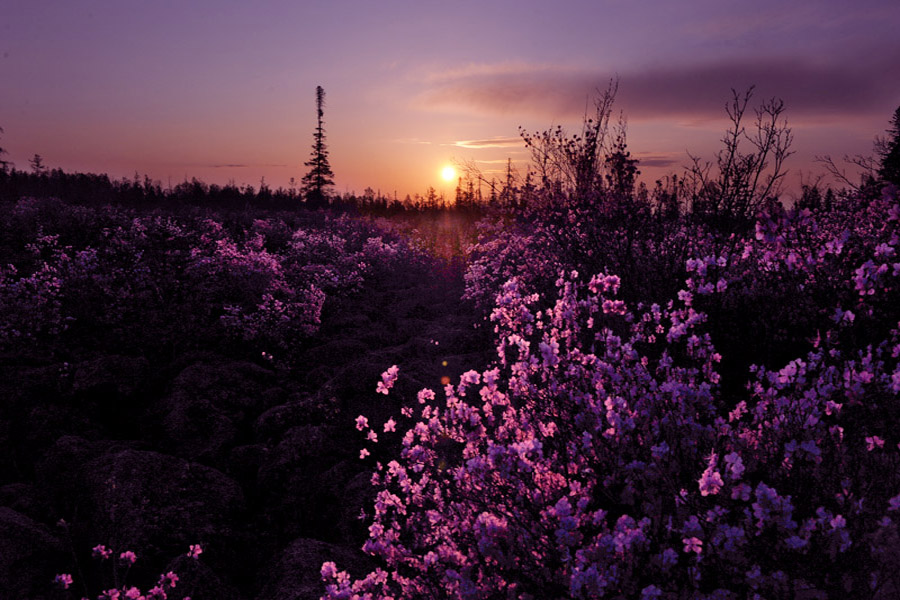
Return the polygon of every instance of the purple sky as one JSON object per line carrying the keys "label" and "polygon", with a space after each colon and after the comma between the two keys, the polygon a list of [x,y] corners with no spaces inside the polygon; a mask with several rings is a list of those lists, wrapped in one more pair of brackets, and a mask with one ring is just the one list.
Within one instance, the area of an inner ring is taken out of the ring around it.
{"label": "purple sky", "polygon": [[797,153],[789,161],[793,182],[823,171],[811,160],[817,155],[871,154],[873,137],[883,133],[900,101],[900,8],[898,0],[827,0],[812,2],[706,0],[687,2],[633,0],[476,2],[372,1],[293,2],[0,0],[0,125],[5,131],[0,143],[20,169],[38,152],[48,166],[131,177],[135,171],[172,184],[194,176],[209,182],[258,184],[262,176],[275,188],[304,175],[315,125],[315,85],[326,89],[325,125],[338,191],[361,191],[368,186],[389,194],[423,192],[430,185],[449,191],[452,186],[440,180],[440,168],[452,162],[476,161],[486,174],[502,171],[509,156],[523,166],[528,154],[517,137],[518,126],[533,131],[558,125],[576,128],[591,91],[619,77],[618,109],[627,117],[630,150],[641,159],[647,183],[688,163],[687,151],[712,159],[724,130],[724,105],[733,89],[757,85],[756,101],[776,95],[784,99]]}

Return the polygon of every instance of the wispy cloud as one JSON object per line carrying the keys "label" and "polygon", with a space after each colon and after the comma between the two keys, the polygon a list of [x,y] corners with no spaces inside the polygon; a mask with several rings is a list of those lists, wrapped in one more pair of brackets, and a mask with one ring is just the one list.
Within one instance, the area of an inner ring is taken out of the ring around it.
{"label": "wispy cloud", "polygon": [[252,164],[230,163],[225,164],[217,164],[207,165],[208,168],[249,168],[272,167],[276,167],[281,168],[289,166],[285,164]]}
{"label": "wispy cloud", "polygon": [[684,162],[686,155],[682,154],[666,153],[637,153],[633,156],[639,161],[640,166],[663,167],[669,167],[676,166]]}
{"label": "wispy cloud", "polygon": [[[896,104],[899,95],[896,81],[900,81],[900,43],[895,43],[881,54],[862,60],[848,59],[841,63],[824,63],[794,58],[750,60],[727,59],[704,64],[648,68],[618,74],[619,88],[617,103],[632,121],[674,117],[690,121],[721,117],[732,88],[743,90],[755,84],[758,98],[779,97],[785,100],[789,117],[825,117],[880,113]],[[417,105],[425,109],[500,114],[523,114],[554,118],[579,117],[584,114],[588,98],[598,89],[604,89],[617,74],[565,68],[554,70],[542,65],[508,67],[492,69],[488,65],[481,68],[469,67],[427,82],[427,86],[417,99]]]}
{"label": "wispy cloud", "polygon": [[418,138],[398,138],[400,139],[391,140],[395,143],[408,144],[431,145],[433,142],[427,140],[423,140]]}
{"label": "wispy cloud", "polygon": [[544,63],[534,63],[518,61],[503,61],[494,63],[470,63],[465,65],[448,68],[435,69],[431,70],[424,75],[423,80],[429,83],[441,83],[457,81],[464,78],[483,77],[500,77],[532,74],[536,72],[559,72],[563,70],[569,70],[569,67]]}
{"label": "wispy cloud", "polygon": [[[502,159],[480,160],[474,161],[479,164],[500,164],[507,165],[509,158],[504,158]],[[514,166],[518,164],[518,160],[515,159],[512,161]]]}
{"label": "wispy cloud", "polygon": [[522,137],[495,137],[485,139],[456,141],[453,145],[459,147],[470,149],[497,148],[519,147],[523,145]]}

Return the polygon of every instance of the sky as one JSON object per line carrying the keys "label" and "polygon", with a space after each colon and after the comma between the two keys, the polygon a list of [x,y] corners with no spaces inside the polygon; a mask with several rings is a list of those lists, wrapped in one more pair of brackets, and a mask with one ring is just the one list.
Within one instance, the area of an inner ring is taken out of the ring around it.
{"label": "sky", "polygon": [[795,189],[825,171],[814,157],[872,154],[874,136],[883,134],[900,100],[900,8],[898,0],[745,1],[709,0],[685,2],[639,0],[391,1],[64,0],[0,0],[0,145],[17,168],[27,169],[30,157],[39,153],[49,168],[108,174],[114,178],[148,175],[166,187],[196,176],[208,183],[288,186],[306,173],[316,124],[315,87],[320,84],[326,91],[325,131],[337,192],[361,192],[368,187],[390,196],[423,193],[430,186],[451,196],[456,183],[443,181],[441,171],[447,165],[474,165],[488,178],[502,176],[509,157],[523,174],[529,157],[518,133],[561,126],[575,132],[596,91],[618,80],[615,114],[626,119],[629,149],[639,160],[644,182],[682,171],[693,155],[713,161],[727,124],[724,107],[733,92],[755,86],[752,106],[771,97],[783,98],[794,139],[788,187]]}

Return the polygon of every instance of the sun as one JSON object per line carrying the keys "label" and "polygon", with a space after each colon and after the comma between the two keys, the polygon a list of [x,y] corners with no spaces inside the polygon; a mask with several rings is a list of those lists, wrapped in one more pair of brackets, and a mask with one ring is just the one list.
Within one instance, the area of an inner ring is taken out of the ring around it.
{"label": "sun", "polygon": [[441,171],[441,175],[444,180],[448,182],[453,181],[456,177],[456,171],[454,167],[448,165],[448,166],[443,167]]}

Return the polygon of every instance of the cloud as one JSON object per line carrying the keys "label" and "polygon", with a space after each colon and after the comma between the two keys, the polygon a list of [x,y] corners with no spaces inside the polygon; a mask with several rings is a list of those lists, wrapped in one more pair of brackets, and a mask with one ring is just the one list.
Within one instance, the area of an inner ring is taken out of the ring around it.
{"label": "cloud", "polygon": [[430,141],[424,140],[417,138],[401,138],[393,140],[391,140],[395,143],[408,144],[430,145],[433,143]]}
{"label": "cloud", "polygon": [[[900,45],[883,53],[841,63],[825,63],[795,58],[744,60],[729,59],[703,64],[664,67],[658,66],[618,74],[619,86],[616,106],[624,110],[630,121],[675,117],[689,122],[721,118],[732,89],[743,90],[756,85],[755,100],[776,97],[784,99],[788,118],[805,117],[816,118],[879,114],[896,105],[900,78]],[[417,105],[426,109],[501,114],[533,115],[551,119],[580,117],[589,109],[588,100],[598,89],[603,90],[617,74],[567,68],[554,69],[535,64],[531,69],[518,65],[514,68],[468,68],[427,81],[427,88],[417,97]]]}
{"label": "cloud", "polygon": [[683,153],[677,155],[670,153],[637,153],[633,156],[639,160],[639,166],[662,167],[666,167],[677,166],[684,162],[685,156]]}
{"label": "cloud", "polygon": [[209,168],[249,168],[272,167],[286,167],[289,165],[283,164],[244,164],[235,163],[231,164],[216,164],[208,165]]}
{"label": "cloud", "polygon": [[[475,160],[476,163],[481,164],[500,164],[507,165],[509,158],[502,158],[504,159],[480,160]],[[515,165],[519,162],[517,160],[513,160],[513,165]]]}
{"label": "cloud", "polygon": [[497,148],[519,147],[523,145],[522,137],[495,137],[486,139],[457,141],[452,145],[470,149]]}

